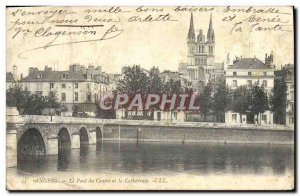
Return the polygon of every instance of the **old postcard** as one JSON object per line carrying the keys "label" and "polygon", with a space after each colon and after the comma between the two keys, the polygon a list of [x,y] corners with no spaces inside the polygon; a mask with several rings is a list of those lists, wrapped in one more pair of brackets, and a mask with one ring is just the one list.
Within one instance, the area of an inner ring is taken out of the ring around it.
{"label": "old postcard", "polygon": [[6,7],[6,67],[6,102],[7,190],[16,190],[281,190],[294,190],[294,145],[294,116],[295,108],[294,91],[294,10],[292,6],[273,7],[197,6],[151,7],[147,6],[77,7],[56,7],[52,6],[36,7]]}

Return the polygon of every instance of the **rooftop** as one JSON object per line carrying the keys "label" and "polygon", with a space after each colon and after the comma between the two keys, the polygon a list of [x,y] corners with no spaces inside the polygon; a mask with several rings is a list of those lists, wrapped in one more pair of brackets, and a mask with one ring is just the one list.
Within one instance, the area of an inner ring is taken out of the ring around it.
{"label": "rooftop", "polygon": [[265,64],[257,58],[241,58],[236,60],[233,65],[229,66],[228,69],[272,69],[267,65]]}
{"label": "rooftop", "polygon": [[[94,75],[92,74],[83,72],[82,70],[78,71],[69,71],[71,70],[65,71],[54,71],[51,69],[46,67],[45,70],[38,70],[37,68],[31,69],[30,74],[19,81],[22,82],[38,82],[36,81],[43,82],[57,82],[64,81],[62,82],[74,81],[81,82],[88,81],[103,82],[98,76],[100,75],[99,74]],[[102,76],[106,77],[105,73],[102,72],[101,75]]]}

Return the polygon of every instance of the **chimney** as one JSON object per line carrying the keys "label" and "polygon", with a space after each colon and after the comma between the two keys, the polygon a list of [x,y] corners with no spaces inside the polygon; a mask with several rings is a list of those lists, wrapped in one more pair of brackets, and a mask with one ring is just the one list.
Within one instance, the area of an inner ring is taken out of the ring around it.
{"label": "chimney", "polygon": [[33,67],[29,67],[29,74],[32,74],[34,70],[34,68]]}
{"label": "chimney", "polygon": [[17,67],[15,64],[13,67],[13,76],[14,80],[18,80],[17,75]]}
{"label": "chimney", "polygon": [[229,64],[230,62],[230,54],[228,52],[227,57],[227,59],[226,63]]}

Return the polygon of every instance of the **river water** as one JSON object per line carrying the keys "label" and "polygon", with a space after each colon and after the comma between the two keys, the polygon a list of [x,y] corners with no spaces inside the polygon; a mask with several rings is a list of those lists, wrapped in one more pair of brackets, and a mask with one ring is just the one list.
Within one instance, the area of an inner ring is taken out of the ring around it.
{"label": "river water", "polygon": [[294,149],[293,145],[270,145],[230,144],[194,143],[156,143],[152,142],[147,143],[121,142],[109,142],[105,141],[96,145],[84,145],[79,149],[66,149],[60,150],[59,155],[45,156],[33,156],[29,157],[25,160],[18,160],[17,174],[40,174],[61,172],[66,171],[84,174],[85,172],[102,173],[118,172],[132,174],[151,173],[176,174],[189,173],[195,175],[208,175],[206,174],[219,175],[225,174],[234,175],[236,174],[241,175],[247,174],[262,175],[282,175],[288,172],[294,172]]}

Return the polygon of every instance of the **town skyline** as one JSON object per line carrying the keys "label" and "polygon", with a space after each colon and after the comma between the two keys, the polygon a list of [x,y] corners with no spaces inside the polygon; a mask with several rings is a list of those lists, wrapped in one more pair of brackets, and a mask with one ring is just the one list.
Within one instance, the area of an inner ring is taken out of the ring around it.
{"label": "town skyline", "polygon": [[[158,66],[160,70],[168,70],[177,71],[179,63],[186,62],[187,50],[186,42],[189,25],[190,16],[190,12],[178,13],[177,21],[164,24],[162,23],[139,23],[139,26],[128,24],[121,25],[124,31],[121,35],[111,40],[106,40],[102,42],[96,42],[82,43],[64,46],[59,46],[35,51],[26,55],[26,59],[19,58],[17,54],[21,51],[20,47],[12,47],[23,39],[17,37],[11,41],[12,45],[8,45],[7,49],[11,56],[7,58],[7,72],[12,72],[13,65],[19,66],[18,72],[27,75],[29,67],[36,67],[42,69],[46,65],[56,70],[61,71],[68,69],[70,64],[75,64],[101,66],[104,71],[108,73],[118,73],[121,68],[127,65],[131,66],[135,64],[140,65],[144,68],[149,70],[153,66]],[[225,62],[228,52],[232,61],[236,56],[253,57],[263,60],[266,53],[274,52],[274,62],[276,69],[280,69],[281,66],[289,63],[293,64],[294,60],[293,49],[294,49],[293,36],[282,36],[287,34],[293,34],[293,32],[279,31],[254,32],[230,33],[232,26],[226,24],[222,22],[224,15],[216,11],[210,12],[194,12],[195,33],[198,34],[201,28],[206,35],[208,29],[209,19],[211,13],[216,37],[215,58],[216,62]],[[32,40],[29,36],[23,43],[24,47],[28,46]],[[42,39],[33,41],[38,45],[46,41]],[[151,31],[151,24],[156,30],[150,34],[146,32]],[[228,39],[222,39],[225,33]],[[8,32],[8,38],[11,36],[12,32]],[[34,58],[37,54],[40,58]],[[156,48],[161,48],[161,50],[156,50]],[[171,36],[169,32],[173,32]]]}

